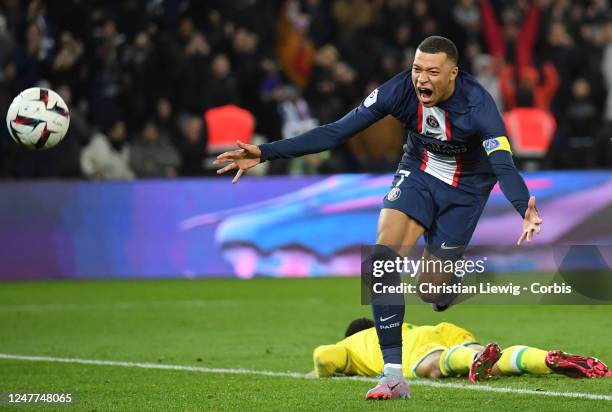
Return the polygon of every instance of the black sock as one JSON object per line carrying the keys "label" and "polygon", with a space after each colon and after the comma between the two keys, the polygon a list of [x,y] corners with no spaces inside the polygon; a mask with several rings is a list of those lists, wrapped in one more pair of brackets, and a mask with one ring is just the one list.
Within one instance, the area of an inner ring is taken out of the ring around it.
{"label": "black sock", "polygon": [[[402,329],[405,307],[404,302],[404,298],[402,294],[377,294],[371,291],[371,295],[372,309],[378,337],[385,364],[402,364]],[[382,245],[376,245],[372,252],[370,260],[373,264],[377,261],[395,261],[399,256],[394,250]],[[399,285],[401,282],[400,274],[396,270],[391,272],[386,272],[382,277],[378,278],[373,277],[372,282],[379,282],[386,286]]]}

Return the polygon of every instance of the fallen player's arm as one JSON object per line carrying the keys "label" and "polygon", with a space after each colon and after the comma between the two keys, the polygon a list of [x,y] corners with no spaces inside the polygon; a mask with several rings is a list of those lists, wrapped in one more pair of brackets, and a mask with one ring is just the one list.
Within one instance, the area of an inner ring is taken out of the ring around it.
{"label": "fallen player's arm", "polygon": [[348,352],[345,347],[338,345],[321,345],[316,348],[313,353],[314,368],[317,377],[329,377],[335,374],[344,372],[348,364]]}

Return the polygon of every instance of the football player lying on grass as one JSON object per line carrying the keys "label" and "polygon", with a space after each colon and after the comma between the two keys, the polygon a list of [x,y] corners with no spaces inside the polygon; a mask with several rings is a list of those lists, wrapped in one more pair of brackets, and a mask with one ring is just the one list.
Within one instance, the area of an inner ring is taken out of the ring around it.
{"label": "football player lying on grass", "polygon": [[[526,373],[538,375],[556,373],[575,378],[599,378],[612,375],[607,366],[596,358],[570,354],[560,351],[547,351],[523,345],[510,346],[502,350],[496,343],[490,343],[485,346],[478,344],[472,333],[454,324],[444,322],[433,326],[418,326],[406,323],[402,324],[403,344],[403,373],[405,377],[438,378],[467,375],[472,382],[488,379],[494,376],[511,375]],[[310,374],[319,377],[327,377],[340,374],[345,375],[378,376],[383,370],[383,360],[374,324],[369,318],[354,319],[349,325],[345,333],[345,338],[335,344],[318,346],[314,351],[313,356],[315,370]]]}

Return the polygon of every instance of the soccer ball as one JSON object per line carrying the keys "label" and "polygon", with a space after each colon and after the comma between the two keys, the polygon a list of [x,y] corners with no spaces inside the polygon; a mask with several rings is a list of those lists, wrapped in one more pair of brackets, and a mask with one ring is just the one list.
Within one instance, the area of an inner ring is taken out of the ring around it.
{"label": "soccer ball", "polygon": [[21,145],[31,149],[48,149],[55,146],[63,139],[67,132],[70,118],[67,106],[61,97],[52,90],[44,88],[34,87],[25,90],[15,97],[8,110],[6,121],[11,138]]}

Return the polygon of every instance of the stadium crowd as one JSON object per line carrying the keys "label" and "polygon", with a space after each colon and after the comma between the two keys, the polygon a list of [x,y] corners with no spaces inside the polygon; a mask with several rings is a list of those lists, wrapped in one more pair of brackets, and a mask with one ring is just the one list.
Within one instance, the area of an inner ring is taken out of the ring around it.
{"label": "stadium crowd", "polygon": [[[553,115],[557,126],[552,143],[538,160],[537,167],[558,168],[595,168],[612,167],[612,20],[607,0],[371,0],[201,1],[127,0],[87,1],[1,0],[0,5],[0,105],[5,113],[14,95],[31,86],[50,87],[59,92],[71,109],[71,125],[65,141],[51,151],[31,152],[14,145],[4,127],[0,139],[0,176],[4,178],[83,177],[94,179],[121,179],[207,175],[215,172],[205,159],[211,155],[205,111],[232,103],[249,111],[256,120],[254,142],[278,140],[341,117],[380,84],[411,65],[416,45],[427,36],[437,34],[452,38],[461,53],[459,68],[475,75],[493,96],[501,112],[530,107]],[[268,166],[267,173],[392,172],[401,153],[402,129],[393,119],[385,119],[330,153],[309,156],[296,162],[277,162]]]}

